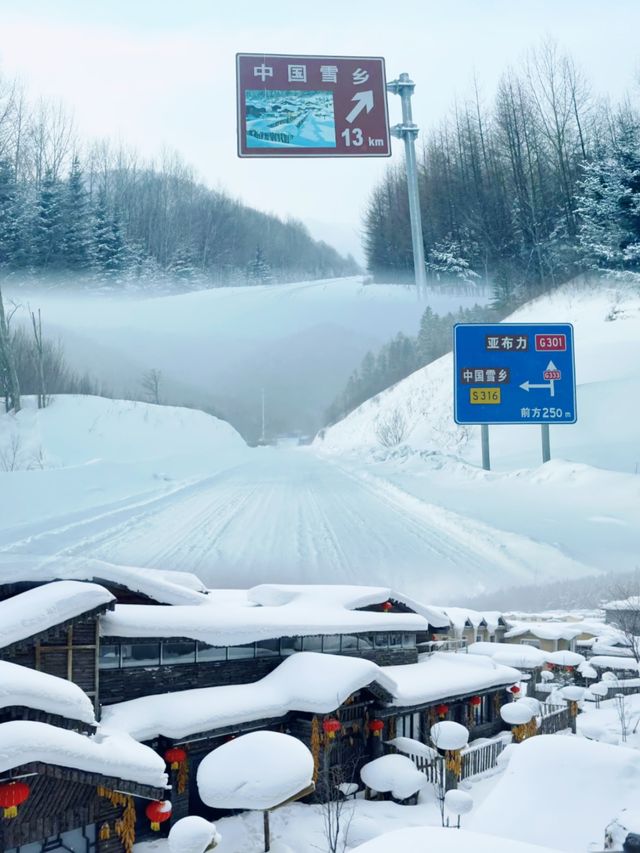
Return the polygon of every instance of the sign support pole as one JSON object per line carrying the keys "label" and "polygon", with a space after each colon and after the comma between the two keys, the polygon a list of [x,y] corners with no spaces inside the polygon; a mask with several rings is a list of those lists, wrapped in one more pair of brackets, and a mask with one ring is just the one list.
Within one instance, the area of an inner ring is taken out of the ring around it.
{"label": "sign support pole", "polygon": [[418,297],[423,299],[426,295],[427,282],[419,194],[417,162],[415,144],[419,129],[417,125],[413,122],[411,100],[416,84],[411,80],[408,73],[401,73],[397,79],[387,84],[387,91],[400,96],[402,107],[402,123],[394,126],[390,130],[391,134],[397,138],[403,139],[405,144],[405,158],[412,241],[415,280]]}
{"label": "sign support pole", "polygon": [[541,426],[542,450],[542,458],[543,464],[551,460],[550,442],[549,425],[550,424],[544,423]]}
{"label": "sign support pole", "polygon": [[489,434],[489,428],[487,424],[481,424],[481,436],[482,458],[482,466],[484,470],[490,470],[490,457]]}

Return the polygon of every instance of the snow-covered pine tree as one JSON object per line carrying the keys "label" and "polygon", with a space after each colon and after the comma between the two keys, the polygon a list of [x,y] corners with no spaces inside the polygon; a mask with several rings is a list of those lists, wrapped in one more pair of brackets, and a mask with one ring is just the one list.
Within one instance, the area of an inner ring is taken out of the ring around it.
{"label": "snow-covered pine tree", "polygon": [[51,170],[47,170],[41,184],[36,203],[35,216],[33,231],[33,262],[35,267],[41,270],[56,270],[62,266],[62,245],[64,230],[64,208],[60,182],[56,178]]}
{"label": "snow-covered pine tree", "polygon": [[94,265],[100,280],[107,281],[116,279],[127,266],[128,256],[126,243],[122,233],[120,217],[117,210],[111,211],[107,199],[106,191],[102,187],[98,194],[98,198],[94,215],[93,240],[93,253]]}
{"label": "snow-covered pine tree", "polygon": [[6,160],[0,158],[0,269],[15,266],[18,234],[16,229],[17,213],[17,188],[12,165]]}
{"label": "snow-covered pine tree", "polygon": [[262,248],[258,245],[256,248],[256,253],[254,258],[247,266],[247,282],[250,284],[269,284],[273,279],[271,269],[268,263],[266,262]]}
{"label": "snow-covered pine tree", "polygon": [[83,270],[90,266],[92,258],[92,239],[89,212],[89,203],[79,159],[76,155],[73,159],[63,197],[63,208],[64,214],[63,227],[62,250],[65,266],[70,269]]}

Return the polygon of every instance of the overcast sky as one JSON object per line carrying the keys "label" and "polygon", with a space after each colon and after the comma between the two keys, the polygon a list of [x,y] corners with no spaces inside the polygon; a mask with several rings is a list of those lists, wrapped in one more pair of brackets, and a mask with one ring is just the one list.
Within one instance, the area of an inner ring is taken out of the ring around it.
{"label": "overcast sky", "polygon": [[[314,3],[290,0],[73,0],[0,0],[0,67],[7,75],[20,75],[31,94],[59,97],[73,112],[82,137],[114,137],[153,157],[165,146],[178,150],[210,186],[221,186],[254,207],[303,219],[315,234],[361,257],[358,234],[369,193],[384,171],[389,160],[238,160],[235,151],[235,53],[240,52],[385,56],[389,80],[407,70],[417,83],[413,117],[426,130],[442,117],[454,101],[469,92],[474,72],[488,101],[504,68],[519,64],[526,50],[546,36],[553,36],[586,73],[597,93],[618,97],[635,86],[640,64],[640,0],[384,0],[320,0]],[[388,96],[391,123],[399,122],[399,98]],[[402,158],[402,142],[394,141],[393,161]]]}

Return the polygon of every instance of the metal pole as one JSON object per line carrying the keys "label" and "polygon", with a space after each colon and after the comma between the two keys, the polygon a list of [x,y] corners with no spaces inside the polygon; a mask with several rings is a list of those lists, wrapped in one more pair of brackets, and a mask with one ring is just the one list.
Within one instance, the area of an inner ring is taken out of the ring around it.
{"label": "metal pole", "polygon": [[265,391],[263,387],[261,394],[262,407],[261,405],[262,421],[261,440],[264,445],[266,440],[265,437]]}
{"label": "metal pole", "polygon": [[549,461],[551,457],[550,444],[549,424],[541,424],[542,452],[542,458],[543,464]]}
{"label": "metal pole", "polygon": [[481,424],[482,464],[483,470],[490,470],[490,459],[489,436],[489,429],[487,424]]}
{"label": "metal pole", "polygon": [[398,79],[387,84],[387,90],[392,93],[400,95],[402,108],[402,123],[391,128],[391,133],[397,138],[403,139],[405,144],[405,158],[413,253],[415,280],[418,296],[422,297],[426,296],[427,282],[420,206],[417,163],[415,144],[419,129],[413,121],[412,114],[411,98],[415,88],[415,84],[410,78],[408,73],[401,73]]}

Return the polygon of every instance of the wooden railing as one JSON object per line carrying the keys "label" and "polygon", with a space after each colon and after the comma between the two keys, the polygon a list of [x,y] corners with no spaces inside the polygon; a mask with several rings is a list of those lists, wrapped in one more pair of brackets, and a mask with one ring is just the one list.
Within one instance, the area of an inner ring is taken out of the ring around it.
{"label": "wooden railing", "polygon": [[438,651],[463,651],[467,652],[467,648],[468,644],[466,639],[450,639],[446,640],[439,640],[422,642],[417,644],[418,653],[432,653]]}
{"label": "wooden railing", "polygon": [[413,760],[418,770],[424,773],[430,782],[440,786],[444,785],[444,759],[440,756],[430,759],[423,756],[409,755],[408,757]]}
{"label": "wooden railing", "polygon": [[569,710],[567,706],[550,706],[543,703],[542,705],[543,713],[539,723],[537,734],[553,734],[566,729],[570,727]]}
{"label": "wooden railing", "polygon": [[495,768],[498,763],[498,758],[503,751],[506,745],[506,741],[502,738],[475,746],[471,744],[462,751],[462,766],[461,779],[466,779],[472,776],[480,774]]}

